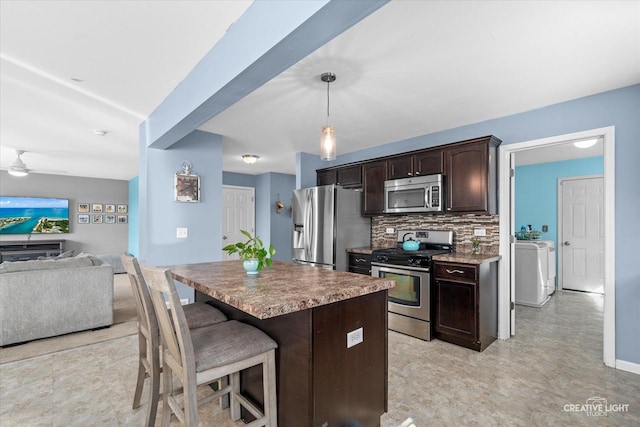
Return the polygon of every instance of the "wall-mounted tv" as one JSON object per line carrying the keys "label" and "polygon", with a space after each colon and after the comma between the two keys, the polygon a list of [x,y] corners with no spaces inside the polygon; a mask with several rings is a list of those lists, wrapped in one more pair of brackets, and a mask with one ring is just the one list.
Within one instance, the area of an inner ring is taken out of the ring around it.
{"label": "wall-mounted tv", "polygon": [[14,197],[0,196],[0,235],[7,234],[48,234],[69,233],[69,211],[68,207],[69,203],[68,199],[48,198],[24,197]]}

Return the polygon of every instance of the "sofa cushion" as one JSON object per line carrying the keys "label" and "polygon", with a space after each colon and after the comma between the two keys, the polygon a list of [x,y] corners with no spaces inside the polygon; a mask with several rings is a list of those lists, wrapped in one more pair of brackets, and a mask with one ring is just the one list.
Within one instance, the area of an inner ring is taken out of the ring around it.
{"label": "sofa cushion", "polygon": [[93,260],[89,257],[75,257],[71,258],[67,258],[46,260],[29,260],[25,261],[3,262],[0,266],[0,273],[4,273],[26,271],[52,269],[70,268],[89,267],[94,265]]}
{"label": "sofa cushion", "polygon": [[56,256],[51,256],[49,257],[41,256],[36,259],[41,260],[56,259],[69,258],[73,256],[74,250],[70,250],[70,251],[63,252]]}
{"label": "sofa cushion", "polygon": [[87,258],[91,260],[94,266],[96,266],[104,264],[104,262],[93,254],[85,252],[81,252],[81,253],[75,256],[75,258]]}

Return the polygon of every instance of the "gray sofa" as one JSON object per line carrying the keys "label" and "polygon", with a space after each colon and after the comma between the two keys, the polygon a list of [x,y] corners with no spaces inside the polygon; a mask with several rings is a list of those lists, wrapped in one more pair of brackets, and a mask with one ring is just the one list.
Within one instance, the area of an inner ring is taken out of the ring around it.
{"label": "gray sofa", "polygon": [[113,323],[113,267],[90,254],[81,254],[70,258],[8,262],[0,263],[0,346],[90,329],[109,326]]}

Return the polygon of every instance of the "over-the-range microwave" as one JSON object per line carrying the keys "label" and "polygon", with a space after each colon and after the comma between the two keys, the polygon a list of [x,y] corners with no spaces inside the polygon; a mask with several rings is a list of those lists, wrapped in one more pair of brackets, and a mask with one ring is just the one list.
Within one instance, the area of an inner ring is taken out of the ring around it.
{"label": "over-the-range microwave", "polygon": [[444,213],[444,195],[443,178],[442,174],[435,174],[408,178],[385,181],[384,185],[385,205],[384,213],[418,213],[423,212],[440,213]]}

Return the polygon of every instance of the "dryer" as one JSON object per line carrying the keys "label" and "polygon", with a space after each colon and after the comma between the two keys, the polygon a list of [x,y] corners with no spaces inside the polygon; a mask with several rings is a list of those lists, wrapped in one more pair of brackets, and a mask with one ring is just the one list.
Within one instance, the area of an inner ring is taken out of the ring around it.
{"label": "dryer", "polygon": [[[548,241],[529,240],[527,241],[516,241],[515,246],[515,302],[518,304],[536,307],[542,307],[549,299],[555,288],[555,250],[553,250],[553,264],[550,265],[550,242],[553,247],[553,241]],[[553,290],[551,290],[551,283],[553,283]]]}

